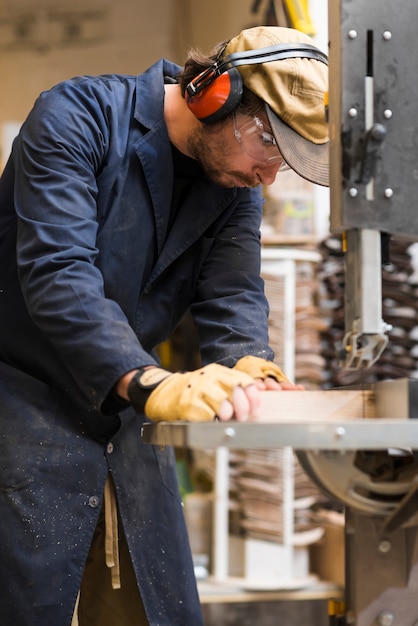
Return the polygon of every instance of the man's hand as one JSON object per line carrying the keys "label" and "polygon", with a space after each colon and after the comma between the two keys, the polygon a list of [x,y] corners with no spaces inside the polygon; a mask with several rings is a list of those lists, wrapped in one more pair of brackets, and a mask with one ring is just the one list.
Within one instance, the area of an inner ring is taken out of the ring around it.
{"label": "man's hand", "polygon": [[259,390],[304,390],[303,385],[296,385],[290,381],[278,365],[273,362],[259,357],[248,355],[239,360],[235,365],[233,369],[246,373],[256,380]]}
{"label": "man's hand", "polygon": [[[161,380],[150,394],[145,403],[145,414],[154,421],[172,421],[176,420],[195,421],[212,421],[216,416],[221,420],[229,420],[233,418],[241,422],[252,416],[257,417],[260,409],[260,395],[255,382],[248,374],[217,364],[211,364],[196,370],[184,373],[169,373]],[[136,374],[129,384],[129,397],[135,409],[142,410],[139,406],[135,407],[135,385],[140,383]],[[146,372],[147,376],[155,373],[151,369]]]}

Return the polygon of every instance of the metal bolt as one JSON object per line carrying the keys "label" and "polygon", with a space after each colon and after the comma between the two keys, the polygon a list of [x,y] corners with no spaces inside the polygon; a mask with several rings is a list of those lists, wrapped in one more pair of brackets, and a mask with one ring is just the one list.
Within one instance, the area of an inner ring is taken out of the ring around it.
{"label": "metal bolt", "polygon": [[356,38],[358,33],[357,32],[355,29],[351,29],[348,31],[348,35],[349,39],[354,39]]}
{"label": "metal bolt", "polygon": [[358,189],[354,187],[351,187],[348,192],[350,196],[350,197],[355,198],[358,194]]}
{"label": "metal bolt", "polygon": [[392,198],[393,194],[394,193],[392,188],[386,188],[384,191],[384,196],[388,199]]}
{"label": "metal bolt", "polygon": [[391,118],[393,114],[392,110],[388,109],[387,109],[383,112],[383,117],[384,115],[385,119],[389,119]]}
{"label": "metal bolt", "polygon": [[389,611],[382,611],[378,616],[377,620],[379,625],[380,626],[392,626],[392,625],[394,621],[394,614]]}
{"label": "metal bolt", "polygon": [[385,41],[389,41],[392,37],[392,33],[391,32],[386,30],[382,34],[382,36]]}
{"label": "metal bolt", "polygon": [[234,428],[230,427],[227,427],[224,432],[225,438],[230,439],[234,437],[236,433]]}
{"label": "metal bolt", "polygon": [[344,437],[346,433],[346,431],[344,427],[337,427],[335,430],[335,437],[338,439],[340,439]]}
{"label": "metal bolt", "polygon": [[353,107],[351,107],[348,111],[348,115],[350,118],[354,118],[357,117],[358,113],[357,109]]}
{"label": "metal bolt", "polygon": [[388,553],[391,549],[391,545],[390,541],[386,540],[382,540],[384,541],[381,541],[378,547],[378,549],[380,553],[384,554]]}

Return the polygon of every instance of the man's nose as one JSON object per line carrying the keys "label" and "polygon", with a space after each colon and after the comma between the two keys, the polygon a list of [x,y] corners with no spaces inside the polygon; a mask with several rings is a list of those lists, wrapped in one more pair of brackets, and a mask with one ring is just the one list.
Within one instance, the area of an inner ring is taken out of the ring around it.
{"label": "man's nose", "polygon": [[273,163],[271,164],[263,164],[263,166],[259,167],[257,173],[262,183],[267,186],[272,184],[274,182],[280,166],[280,163]]}

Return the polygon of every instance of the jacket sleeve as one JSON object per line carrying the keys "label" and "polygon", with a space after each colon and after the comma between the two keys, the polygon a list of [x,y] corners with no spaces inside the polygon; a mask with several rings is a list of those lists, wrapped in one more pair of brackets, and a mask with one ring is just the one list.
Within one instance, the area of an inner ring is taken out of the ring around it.
{"label": "jacket sleeve", "polygon": [[15,206],[18,220],[17,259],[20,284],[29,315],[64,363],[80,390],[87,408],[99,411],[118,378],[125,372],[139,365],[154,361],[143,349],[119,305],[105,295],[103,277],[97,265],[97,234],[99,226],[97,214],[97,177],[111,142],[122,140],[112,134],[112,116],[121,104],[111,90],[86,81],[89,87],[79,88],[79,83],[69,81],[41,95],[27,119],[15,144],[13,154],[15,174]]}
{"label": "jacket sleeve", "polygon": [[201,272],[194,302],[191,308],[198,332],[202,359],[204,363],[215,361],[230,366],[243,356],[249,354],[268,359],[274,358],[268,342],[268,321],[269,307],[264,292],[264,282],[260,275],[260,226],[262,214],[262,197],[261,188],[244,190],[240,193],[241,199],[221,229],[214,237],[213,244]]}

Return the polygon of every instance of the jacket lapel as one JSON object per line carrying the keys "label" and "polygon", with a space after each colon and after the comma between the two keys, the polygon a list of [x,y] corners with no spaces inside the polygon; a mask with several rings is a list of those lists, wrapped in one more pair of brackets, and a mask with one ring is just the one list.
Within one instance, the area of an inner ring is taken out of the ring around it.
{"label": "jacket lapel", "polygon": [[[163,75],[173,74],[176,67],[162,61],[153,68],[159,75],[159,80],[155,81],[155,74],[144,74],[139,77],[137,85],[137,102],[146,101],[143,109],[137,106],[135,118],[149,130],[137,141],[134,147],[143,169],[148,187],[154,211],[158,259],[147,284],[152,282],[177,258],[201,236],[236,197],[237,190],[224,188],[204,181],[197,181],[181,206],[168,234],[167,231],[170,214],[173,184],[173,168],[171,147],[163,114]],[[155,102],[161,102],[161,108],[155,108]],[[145,118],[141,113],[142,110],[149,113]],[[150,106],[149,99],[153,99],[154,106]]]}

